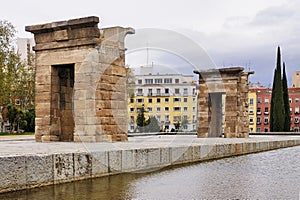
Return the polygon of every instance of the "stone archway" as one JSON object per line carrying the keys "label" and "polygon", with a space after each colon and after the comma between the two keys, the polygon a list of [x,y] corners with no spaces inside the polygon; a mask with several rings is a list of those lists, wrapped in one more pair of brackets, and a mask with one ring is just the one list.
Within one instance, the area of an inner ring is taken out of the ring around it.
{"label": "stone archway", "polygon": [[[225,68],[205,70],[196,70],[193,72],[199,75],[198,105],[198,128],[197,133],[198,137],[220,137],[222,128],[222,117],[224,117],[224,137],[230,138],[237,137],[249,137],[248,101],[248,76],[255,72],[244,72],[244,68],[240,67],[235,67],[231,68]],[[221,103],[223,99],[225,103]]]}

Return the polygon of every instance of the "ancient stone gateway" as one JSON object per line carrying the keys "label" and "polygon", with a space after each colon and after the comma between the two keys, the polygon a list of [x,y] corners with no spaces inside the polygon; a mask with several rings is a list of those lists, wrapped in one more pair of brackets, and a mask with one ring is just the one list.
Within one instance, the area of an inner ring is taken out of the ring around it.
{"label": "ancient stone gateway", "polygon": [[253,74],[253,72],[244,72],[244,68],[240,67],[234,67],[232,68],[227,68],[204,70],[195,70],[194,73],[199,74],[198,110],[198,128],[197,133],[198,137],[220,137],[222,134],[222,117],[224,117],[224,136],[229,138],[234,137],[249,137],[248,104],[248,78],[249,74]]}
{"label": "ancient stone gateway", "polygon": [[36,44],[34,50],[36,53],[36,78],[35,82],[36,92],[35,104],[36,114],[35,124],[36,123],[35,135],[36,141],[42,142],[55,141],[93,142],[106,141],[127,141],[127,115],[125,55],[124,39],[126,35],[134,33],[132,28],[115,27],[98,29],[99,17],[91,17],[81,18],[38,25],[28,26],[24,29],[34,34]]}

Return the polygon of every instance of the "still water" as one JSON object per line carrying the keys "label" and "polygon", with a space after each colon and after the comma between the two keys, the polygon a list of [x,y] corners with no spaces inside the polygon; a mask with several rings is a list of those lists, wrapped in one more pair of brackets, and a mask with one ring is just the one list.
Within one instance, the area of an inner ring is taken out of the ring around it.
{"label": "still water", "polygon": [[261,153],[223,159],[201,163],[181,166],[144,174],[126,174],[87,180],[30,190],[4,194],[0,195],[0,199],[20,199],[40,200],[52,199],[61,200],[76,199],[80,200],[85,199],[152,199],[156,200],[175,199],[277,199],[300,199],[300,146],[290,148],[282,149]]}

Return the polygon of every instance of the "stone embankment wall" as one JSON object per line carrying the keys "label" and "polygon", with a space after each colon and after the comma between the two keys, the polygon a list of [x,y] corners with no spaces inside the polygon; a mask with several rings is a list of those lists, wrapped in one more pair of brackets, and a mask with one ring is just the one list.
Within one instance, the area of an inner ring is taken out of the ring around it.
{"label": "stone embankment wall", "polygon": [[69,153],[33,154],[13,156],[0,156],[0,163],[2,167],[0,171],[0,193],[5,192],[61,183],[90,178],[98,177],[127,172],[136,172],[157,169],[167,166],[176,165],[184,163],[190,163],[252,153],[300,145],[300,138],[290,138],[277,140],[273,139],[256,141],[257,140],[227,140],[223,142],[210,142],[206,143],[200,142],[192,143],[188,145],[177,144],[166,147],[157,144],[152,146],[136,148],[132,146],[127,148],[118,148],[113,150]]}

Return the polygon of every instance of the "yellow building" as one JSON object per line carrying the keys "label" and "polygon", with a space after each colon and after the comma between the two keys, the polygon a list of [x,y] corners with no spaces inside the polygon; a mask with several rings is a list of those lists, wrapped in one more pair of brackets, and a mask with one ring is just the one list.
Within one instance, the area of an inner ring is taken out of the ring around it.
{"label": "yellow building", "polygon": [[169,131],[176,128],[175,127],[176,122],[181,124],[180,130],[185,131],[189,131],[196,130],[196,119],[197,105],[196,84],[192,75],[171,74],[160,74],[154,75],[148,74],[150,75],[135,75],[136,82],[135,87],[134,96],[130,97],[128,101],[129,123],[129,132],[135,131],[137,127],[136,122],[137,117],[142,108],[146,109],[145,116],[146,120],[150,116],[154,116],[160,124],[161,130]]}
{"label": "yellow building", "polygon": [[256,92],[251,90],[250,88],[248,95],[248,101],[249,105],[248,109],[249,119],[249,131],[252,132],[256,132],[256,116],[257,104],[256,100],[257,102]]}

